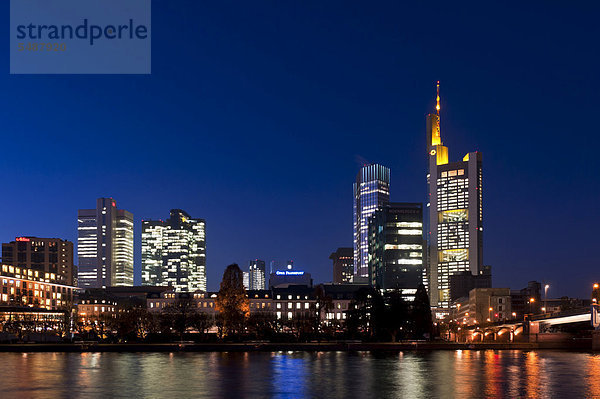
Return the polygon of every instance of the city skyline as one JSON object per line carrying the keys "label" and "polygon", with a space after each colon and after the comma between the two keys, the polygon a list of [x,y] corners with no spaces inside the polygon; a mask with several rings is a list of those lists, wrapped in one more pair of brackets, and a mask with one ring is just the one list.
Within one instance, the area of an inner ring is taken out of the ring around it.
{"label": "city skyline", "polygon": [[[596,261],[586,251],[570,252],[563,249],[595,245],[586,228],[600,220],[594,201],[600,194],[594,171],[599,167],[592,147],[581,143],[594,142],[587,121],[594,113],[598,57],[594,50],[591,15],[546,6],[541,17],[539,7],[525,5],[518,14],[506,7],[474,8],[461,16],[449,5],[441,5],[435,13],[424,5],[392,5],[381,9],[324,5],[308,11],[284,4],[277,13],[262,5],[243,5],[228,11],[212,5],[190,4],[184,12],[174,4],[155,4],[153,75],[146,77],[106,76],[3,76],[1,104],[6,153],[1,162],[5,190],[0,207],[5,210],[0,239],[8,243],[18,236],[59,237],[76,243],[75,211],[101,196],[111,196],[134,215],[135,238],[139,237],[141,218],[161,218],[165,209],[180,208],[205,218],[210,228],[207,246],[208,289],[216,289],[226,265],[235,262],[244,266],[248,259],[294,259],[318,281],[331,280],[330,252],[352,244],[350,185],[364,160],[385,165],[393,171],[391,201],[424,201],[423,116],[434,108],[431,86],[439,79],[443,86],[442,113],[445,142],[453,160],[473,149],[485,154],[485,263],[494,266],[494,286],[525,286],[528,280],[551,281],[550,296],[580,296],[595,278]],[[188,15],[200,16],[188,33],[203,51],[191,54],[176,34],[165,27],[185,21]],[[163,151],[166,143],[185,143],[185,149],[201,149],[202,159]],[[116,143],[110,151],[80,151],[97,146],[99,136]],[[135,272],[141,271],[140,244],[135,246]],[[275,23],[262,25],[251,17],[260,13]],[[45,195],[32,195],[31,187],[40,187]],[[514,22],[514,29],[499,30],[508,21]],[[527,232],[526,239],[519,239],[514,231]],[[480,21],[468,29],[463,21]],[[558,27],[549,33],[544,27],[548,24]],[[567,163],[552,162],[568,155]]]}

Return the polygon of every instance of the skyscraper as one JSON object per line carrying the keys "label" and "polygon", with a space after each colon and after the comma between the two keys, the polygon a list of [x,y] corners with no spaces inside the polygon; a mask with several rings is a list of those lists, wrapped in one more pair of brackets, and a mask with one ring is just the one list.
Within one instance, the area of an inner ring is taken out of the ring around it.
{"label": "skyscraper", "polygon": [[354,267],[354,263],[353,248],[339,248],[328,257],[333,261],[333,278],[332,280],[334,284],[350,283],[353,281]]}
{"label": "skyscraper", "polygon": [[440,108],[439,85],[438,81],[436,114],[428,114],[426,118],[428,163],[429,228],[429,249],[427,277],[431,305],[435,307],[448,308],[450,304],[450,276],[467,270],[473,275],[479,275],[483,269],[482,210],[482,155],[478,152],[472,152],[465,155],[462,161],[448,162],[448,148],[442,144],[439,112]]}
{"label": "skyscraper", "polygon": [[249,290],[264,290],[266,286],[266,278],[265,261],[257,259],[255,260],[249,261],[249,266],[248,270],[249,276]]}
{"label": "skyscraper", "polygon": [[170,211],[170,217],[166,222],[147,220],[142,221],[142,285],[172,286],[178,292],[206,291],[206,262],[205,223],[204,219],[193,219],[184,210],[174,209]]}
{"label": "skyscraper", "polygon": [[78,211],[78,260],[79,264],[78,283],[79,288],[99,288],[111,286],[133,286],[133,215],[128,211],[117,209],[115,200],[111,198],[98,198],[96,209],[82,209]]}
{"label": "skyscraper", "polygon": [[376,164],[364,165],[357,175],[356,180],[353,186],[354,198],[354,232],[353,236],[354,242],[354,275],[360,277],[368,277],[369,272],[368,263],[368,222],[375,210],[386,205],[389,201],[390,175],[390,169],[386,167]]}
{"label": "skyscraper", "polygon": [[423,207],[421,203],[391,203],[375,211],[369,222],[369,281],[371,286],[383,289],[401,289],[406,299],[413,299],[418,287],[422,280],[424,266],[423,235]]}

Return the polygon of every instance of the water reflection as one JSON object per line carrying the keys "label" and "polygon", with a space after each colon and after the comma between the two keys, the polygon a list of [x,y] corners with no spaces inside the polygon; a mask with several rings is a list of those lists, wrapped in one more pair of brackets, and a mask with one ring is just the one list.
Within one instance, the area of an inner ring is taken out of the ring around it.
{"label": "water reflection", "polygon": [[551,351],[449,351],[374,353],[316,352],[228,353],[37,353],[1,353],[2,375],[0,382],[0,398],[38,398],[121,397],[132,398],[165,397],[235,398],[240,397],[267,398],[288,398],[311,397],[334,398],[366,397],[406,398],[497,397],[600,397],[600,355]]}

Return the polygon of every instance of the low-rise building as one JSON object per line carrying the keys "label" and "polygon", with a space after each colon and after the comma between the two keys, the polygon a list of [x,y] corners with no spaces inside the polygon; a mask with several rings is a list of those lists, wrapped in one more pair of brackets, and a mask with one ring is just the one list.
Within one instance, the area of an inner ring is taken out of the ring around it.
{"label": "low-rise building", "polygon": [[73,297],[76,287],[58,283],[57,280],[63,281],[55,273],[45,272],[3,264],[1,267],[0,278],[0,303],[12,306],[26,306],[56,310],[65,306],[73,303]]}
{"label": "low-rise building", "polygon": [[475,288],[470,291],[468,298],[464,297],[458,299],[453,302],[453,308],[450,317],[453,321],[461,324],[470,325],[486,323],[491,323],[513,319],[514,315],[512,311],[510,289],[508,288]]}
{"label": "low-rise building", "polygon": [[[278,319],[284,321],[307,316],[316,315],[319,301],[321,308],[321,319],[342,321],[346,319],[350,304],[354,297],[354,293],[363,286],[351,284],[338,285],[334,284],[326,284],[315,288],[298,285],[291,285],[287,287],[275,288],[271,290],[253,290],[247,291],[250,314],[261,312],[270,312]],[[173,305],[179,300],[191,299],[199,311],[213,315],[217,313],[215,302],[219,292],[178,293],[170,291],[149,294],[147,298],[147,309],[151,312],[160,312]],[[321,290],[318,296],[317,290]]]}
{"label": "low-rise building", "polygon": [[479,323],[488,322],[494,322],[511,319],[512,317],[510,288],[477,288],[469,291],[469,309],[472,313],[472,317]]}

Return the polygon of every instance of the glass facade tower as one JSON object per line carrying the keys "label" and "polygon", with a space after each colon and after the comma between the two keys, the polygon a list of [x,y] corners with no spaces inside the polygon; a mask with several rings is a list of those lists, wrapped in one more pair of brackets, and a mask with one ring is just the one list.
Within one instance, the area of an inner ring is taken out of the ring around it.
{"label": "glass facade tower", "polygon": [[193,219],[184,210],[174,209],[170,211],[170,218],[166,221],[142,220],[142,285],[171,286],[178,292],[206,291],[206,264],[205,221],[201,219]]}
{"label": "glass facade tower", "polygon": [[134,261],[133,248],[133,214],[124,210],[117,209],[115,200],[111,198],[98,198],[96,209],[82,209],[78,211],[78,287],[83,288],[100,288],[112,286],[133,286],[133,265]]}
{"label": "glass facade tower", "polygon": [[354,198],[353,208],[354,214],[354,231],[353,235],[354,247],[354,275],[360,277],[368,277],[369,273],[368,256],[369,245],[368,228],[369,219],[377,209],[387,205],[389,201],[390,177],[390,169],[381,165],[375,164],[362,166],[357,176],[356,181],[353,186]]}
{"label": "glass facade tower", "polygon": [[250,290],[264,290],[266,286],[266,278],[265,261],[256,259],[249,262],[249,266],[248,270],[249,276],[249,282],[248,282]]}
{"label": "glass facade tower", "polygon": [[422,279],[424,267],[423,208],[422,203],[391,203],[386,206],[377,210],[370,219],[369,226],[369,281],[371,286],[383,289],[401,289],[406,299],[412,300]]}

